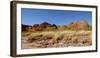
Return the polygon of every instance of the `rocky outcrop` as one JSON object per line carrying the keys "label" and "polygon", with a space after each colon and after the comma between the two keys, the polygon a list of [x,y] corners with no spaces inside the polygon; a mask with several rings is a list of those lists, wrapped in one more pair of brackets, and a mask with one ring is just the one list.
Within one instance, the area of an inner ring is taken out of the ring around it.
{"label": "rocky outcrop", "polygon": [[44,22],[40,24],[34,24],[33,26],[27,25],[22,24],[22,31],[40,31],[44,30],[48,28],[48,29],[52,28],[57,29],[57,26],[54,24],[50,24],[46,22]]}
{"label": "rocky outcrop", "polygon": [[32,26],[28,25],[26,25],[22,24],[22,31],[26,31],[30,30]]}
{"label": "rocky outcrop", "polygon": [[[22,24],[22,31],[43,31],[43,30],[57,30],[59,28],[56,24],[49,24],[48,22],[44,22],[40,24],[35,24],[31,26],[31,25],[24,25],[24,24]],[[65,30],[66,29],[66,30],[85,30],[85,29],[89,29],[90,28],[91,29],[90,25],[88,23],[86,20],[81,20],[82,21],[72,22],[69,25],[67,25],[64,27],[64,26],[60,26],[63,29]],[[67,28],[65,28],[66,26]],[[65,29],[64,28],[65,28]]]}
{"label": "rocky outcrop", "polygon": [[56,30],[57,28],[58,27],[54,24],[49,24],[48,22],[44,22],[40,24],[34,24],[32,27],[32,31],[40,31],[48,29],[46,28],[52,28],[53,26]]}
{"label": "rocky outcrop", "polygon": [[82,30],[88,28],[89,26],[88,22],[85,20],[81,20],[83,21],[76,22],[72,22],[68,25],[69,29]]}

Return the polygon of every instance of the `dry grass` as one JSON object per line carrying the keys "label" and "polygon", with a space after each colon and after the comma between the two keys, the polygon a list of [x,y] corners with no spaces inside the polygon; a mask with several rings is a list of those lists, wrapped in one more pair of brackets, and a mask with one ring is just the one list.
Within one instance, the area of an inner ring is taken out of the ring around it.
{"label": "dry grass", "polygon": [[33,32],[35,33],[31,32],[28,32],[24,33],[26,32],[22,33],[22,49],[35,48],[45,48],[60,47],[69,47],[69,46],[73,47],[74,45],[74,47],[79,46],[91,46],[92,44],[92,40],[91,35],[92,37],[92,32],[90,31],[72,31],[68,30],[70,31],[52,31],[38,32]]}

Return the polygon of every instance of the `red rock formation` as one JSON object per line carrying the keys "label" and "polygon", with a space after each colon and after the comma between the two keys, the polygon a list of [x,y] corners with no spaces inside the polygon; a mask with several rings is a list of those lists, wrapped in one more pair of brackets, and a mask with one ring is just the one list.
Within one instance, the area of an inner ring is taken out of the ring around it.
{"label": "red rock formation", "polygon": [[88,28],[89,26],[88,22],[85,20],[84,20],[77,22],[73,22],[68,25],[68,26],[70,29],[81,30]]}
{"label": "red rock formation", "polygon": [[22,24],[22,31],[41,31],[46,29],[47,28],[55,27],[53,28],[57,29],[57,26],[54,24],[50,24],[46,22],[44,22],[40,24],[35,24],[32,26]]}
{"label": "red rock formation", "polygon": [[[22,24],[22,31],[36,31],[49,30],[54,30],[58,28],[55,24],[49,24],[48,22],[44,22],[40,24],[34,24],[33,26],[27,25]],[[66,26],[70,29],[75,30],[83,30],[89,27],[89,25],[87,21],[85,20],[81,20],[83,21],[76,22],[72,22],[68,25]],[[62,28],[63,28],[63,27],[62,26]]]}

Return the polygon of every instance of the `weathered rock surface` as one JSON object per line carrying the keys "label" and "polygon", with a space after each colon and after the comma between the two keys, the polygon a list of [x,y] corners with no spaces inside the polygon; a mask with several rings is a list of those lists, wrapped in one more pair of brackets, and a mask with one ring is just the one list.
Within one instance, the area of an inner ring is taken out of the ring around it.
{"label": "weathered rock surface", "polygon": [[89,25],[87,21],[85,20],[81,20],[83,21],[76,22],[72,22],[67,26],[71,29],[80,30],[83,30],[89,27]]}

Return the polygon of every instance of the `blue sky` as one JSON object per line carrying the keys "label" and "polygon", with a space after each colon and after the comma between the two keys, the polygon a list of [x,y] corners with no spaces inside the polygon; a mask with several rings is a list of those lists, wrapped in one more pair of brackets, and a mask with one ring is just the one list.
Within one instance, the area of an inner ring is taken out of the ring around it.
{"label": "blue sky", "polygon": [[21,14],[22,24],[29,24],[27,25],[39,24],[43,22],[47,22],[51,24],[62,25],[66,25],[70,23],[70,22],[84,20],[85,19],[91,26],[92,22],[92,12],[90,11],[81,11],[67,10],[57,10],[43,9],[35,9],[31,8],[33,9],[27,8],[22,8],[21,10]]}

